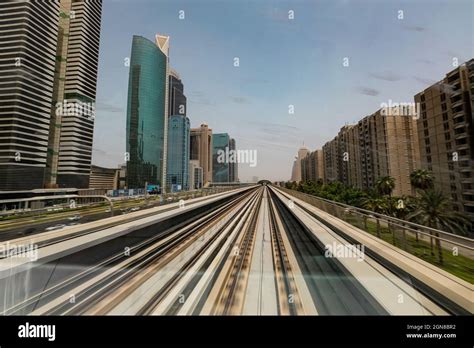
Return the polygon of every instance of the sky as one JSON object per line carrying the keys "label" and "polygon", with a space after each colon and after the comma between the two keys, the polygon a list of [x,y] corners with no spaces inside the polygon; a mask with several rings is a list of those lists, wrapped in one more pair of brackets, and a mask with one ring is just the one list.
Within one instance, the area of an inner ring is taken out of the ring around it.
{"label": "sky", "polygon": [[[123,63],[131,55],[132,35],[141,35],[153,41],[156,33],[170,36],[170,64],[181,76],[187,101],[187,114],[194,128],[206,122],[214,133],[227,133],[235,139],[239,150],[257,151],[257,166],[239,163],[239,176],[242,183],[252,179],[289,180],[294,158],[302,144],[312,150],[317,149],[333,138],[342,126],[354,123],[379,109],[382,102],[413,102],[414,95],[442,78],[458,64],[474,57],[474,2],[470,0],[295,0],[289,1],[251,0],[103,0],[93,155],[93,164],[113,168],[124,162],[129,67]],[[239,66],[235,66],[235,58],[239,58]]]}

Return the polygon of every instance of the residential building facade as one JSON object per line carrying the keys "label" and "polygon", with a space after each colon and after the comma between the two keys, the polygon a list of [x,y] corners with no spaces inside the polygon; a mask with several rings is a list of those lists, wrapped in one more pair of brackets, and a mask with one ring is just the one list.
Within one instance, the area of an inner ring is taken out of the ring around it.
{"label": "residential building facade", "polygon": [[415,102],[421,106],[421,115],[418,121],[418,136],[420,151],[420,158],[421,167],[432,172],[435,179],[435,187],[445,193],[452,201],[453,209],[468,215],[474,225],[474,108],[474,59],[472,59],[449,72],[442,80],[430,86],[423,91],[415,95]]}

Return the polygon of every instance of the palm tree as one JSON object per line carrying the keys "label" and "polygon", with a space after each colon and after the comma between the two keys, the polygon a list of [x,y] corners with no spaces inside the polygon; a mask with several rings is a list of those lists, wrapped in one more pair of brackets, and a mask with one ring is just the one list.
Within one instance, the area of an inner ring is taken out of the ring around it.
{"label": "palm tree", "polygon": [[[462,214],[453,210],[450,200],[444,196],[441,191],[430,189],[431,190],[422,191],[418,201],[417,209],[406,217],[411,220],[434,229],[459,234],[459,231],[467,231],[467,228],[470,224],[470,220]],[[436,246],[438,250],[439,262],[442,263],[443,259],[441,246],[439,238],[439,233],[435,232],[436,238]],[[433,246],[433,238],[430,238],[431,255],[434,255]],[[433,235],[432,230],[429,234]]]}
{"label": "palm tree", "polygon": [[433,173],[427,170],[423,169],[419,169],[414,171],[410,174],[410,180],[411,184],[415,189],[424,190],[430,189],[433,188],[434,182],[434,178]]}
{"label": "palm tree", "polygon": [[395,186],[395,180],[393,177],[387,176],[383,176],[385,177],[381,177],[377,180],[375,185],[377,190],[380,194],[385,195],[391,196],[393,190]]}
{"label": "palm tree", "polygon": [[[387,212],[387,203],[385,199],[376,196],[376,195],[373,194],[366,197],[361,200],[361,204],[363,208],[378,213],[382,214]],[[378,237],[380,238],[381,237],[380,232],[380,223],[379,218],[376,218],[377,228],[376,232]],[[366,228],[367,230],[367,225]]]}

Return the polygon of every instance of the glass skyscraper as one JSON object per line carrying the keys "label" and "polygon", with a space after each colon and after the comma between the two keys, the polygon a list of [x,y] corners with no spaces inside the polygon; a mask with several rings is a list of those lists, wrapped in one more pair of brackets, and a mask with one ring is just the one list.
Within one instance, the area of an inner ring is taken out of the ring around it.
{"label": "glass skyscraper", "polygon": [[189,190],[189,179],[190,143],[190,121],[186,116],[180,115],[173,115],[169,117],[168,136],[168,144],[167,187],[169,191]]}
{"label": "glass skyscraper", "polygon": [[127,165],[127,188],[141,188],[146,184],[163,186],[166,175],[166,160],[168,108],[168,57],[169,37],[157,35],[155,43],[141,36],[133,36],[130,66],[128,96],[126,141],[126,148],[129,158]]}
{"label": "glass skyscraper", "polygon": [[[226,133],[222,133],[218,134],[212,134],[213,154],[213,182],[230,182],[230,166],[225,155],[223,156],[219,156],[220,152],[221,151],[228,154],[230,142],[230,136]],[[220,157],[223,159],[221,162]]]}
{"label": "glass skyscraper", "polygon": [[186,97],[184,94],[184,87],[181,79],[178,73],[174,69],[170,69],[169,80],[169,103],[168,107],[169,111],[168,114],[169,116],[176,115],[182,115],[186,116]]}

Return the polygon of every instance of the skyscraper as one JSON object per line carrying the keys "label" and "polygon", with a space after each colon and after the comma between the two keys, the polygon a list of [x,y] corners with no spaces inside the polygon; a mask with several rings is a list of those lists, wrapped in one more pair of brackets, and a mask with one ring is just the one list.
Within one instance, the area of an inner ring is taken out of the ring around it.
{"label": "skyscraper", "polygon": [[229,151],[230,141],[230,136],[226,133],[221,133],[217,134],[213,134],[212,137],[213,150],[212,152],[213,166],[213,170],[212,181],[218,183],[225,183],[230,182],[230,164],[226,157],[222,154]]}
{"label": "skyscraper", "polygon": [[323,154],[322,150],[315,150],[307,155],[306,157],[301,160],[301,167],[302,181],[311,181],[315,182],[319,180],[319,179],[323,180],[324,178]]}
{"label": "skyscraper", "polygon": [[184,94],[184,87],[180,77],[174,69],[170,69],[169,80],[169,93],[168,116],[177,115],[182,115],[186,116],[186,97]]}
{"label": "skyscraper", "polygon": [[189,190],[189,168],[190,154],[189,156],[190,124],[189,119],[183,115],[173,115],[169,117],[168,130],[168,148],[167,183],[167,190],[175,191],[180,190]]}
{"label": "skyscraper", "polygon": [[127,164],[127,188],[139,188],[144,187],[145,183],[159,185],[164,189],[166,180],[168,110],[168,67],[169,37],[157,35],[155,43],[141,36],[133,36],[129,78],[127,116],[127,135],[126,150],[129,155],[129,160]]}
{"label": "skyscraper", "polygon": [[48,148],[48,159],[46,185],[52,187],[65,187],[88,188],[91,165],[94,122],[99,49],[102,5],[102,1],[82,1],[60,0],[61,7],[56,58],[55,86],[53,100],[54,106],[51,115],[50,132]]}
{"label": "skyscraper", "polygon": [[57,35],[60,7],[58,2],[3,1],[0,7],[0,45],[2,49],[0,56],[0,129],[0,144],[0,190],[18,190],[42,188],[44,183],[47,157],[51,107],[53,99],[55,60],[58,36]]}
{"label": "skyscraper", "polygon": [[292,176],[291,180],[293,181],[300,182],[302,178],[301,171],[301,160],[310,152],[307,148],[303,146],[298,151],[298,155],[293,164],[292,172]]}
{"label": "skyscraper", "polygon": [[453,209],[467,214],[474,224],[474,112],[473,108],[474,102],[474,59],[471,60],[451,71],[443,79],[415,95],[415,102],[421,106],[421,116],[418,120],[418,136],[420,151],[421,167],[432,171],[435,179],[435,188],[442,191],[452,199]]}
{"label": "skyscraper", "polygon": [[212,181],[213,165],[213,156],[212,129],[209,128],[207,124],[201,124],[200,128],[195,128],[191,129],[190,152],[190,159],[199,161],[200,166],[203,171],[203,185],[205,185]]}
{"label": "skyscraper", "polygon": [[0,11],[1,16],[2,46],[10,54],[0,57],[3,80],[11,83],[1,90],[2,102],[0,108],[1,122],[9,133],[4,133],[9,147],[0,148],[0,189],[13,190],[60,186],[65,187],[87,188],[89,184],[93,131],[101,16],[101,1],[80,1],[63,0],[59,1],[19,1],[3,2]]}
{"label": "skyscraper", "polygon": [[[229,181],[232,182],[238,182],[238,165],[237,161],[233,161],[235,162],[229,163]],[[229,150],[232,151],[236,151],[236,142],[234,138],[231,138],[229,142]]]}

